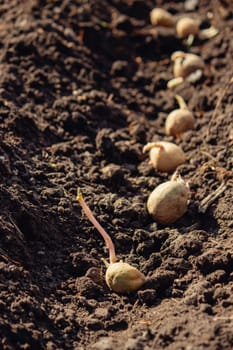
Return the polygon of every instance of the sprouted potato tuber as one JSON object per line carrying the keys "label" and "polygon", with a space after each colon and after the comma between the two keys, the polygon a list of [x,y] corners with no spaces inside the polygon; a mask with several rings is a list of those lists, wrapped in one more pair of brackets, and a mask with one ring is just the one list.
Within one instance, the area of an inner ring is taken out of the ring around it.
{"label": "sprouted potato tuber", "polygon": [[109,288],[114,291],[118,293],[129,293],[137,291],[144,283],[145,281],[145,277],[139,270],[127,263],[120,261],[121,262],[116,262],[112,264],[108,264],[107,266],[106,275],[106,282]]}
{"label": "sprouted potato tuber", "polygon": [[103,259],[107,268],[105,276],[106,283],[110,289],[118,293],[128,293],[137,291],[145,282],[145,276],[138,270],[134,267],[127,263],[120,261],[118,262],[116,257],[115,248],[111,238],[95,218],[92,212],[88,206],[83,198],[81,191],[78,189],[77,199],[82,207],[85,214],[101,235],[102,236],[109,251],[109,264]]}
{"label": "sprouted potato tuber", "polygon": [[185,102],[181,96],[177,95],[176,94],[176,98],[180,107],[179,109],[176,109],[169,113],[166,120],[165,125],[165,132],[168,136],[169,135],[176,137],[179,137],[181,133],[194,128],[194,119],[193,114],[188,108]]}
{"label": "sprouted potato tuber", "polygon": [[[182,51],[177,51],[172,54],[171,59],[174,63],[173,68],[173,73],[175,78],[169,80],[167,84],[168,88],[173,88],[181,84],[186,80],[190,81],[191,82],[195,82],[199,80],[202,76],[205,65],[204,62],[200,56],[194,54],[186,53]],[[199,73],[197,74],[194,73]]]}
{"label": "sprouted potato tuber", "polygon": [[176,24],[176,28],[177,36],[182,39],[187,38],[187,42],[188,46],[191,46],[195,37],[199,37],[199,39],[209,39],[217,35],[218,34],[218,30],[214,27],[212,26],[209,28],[201,30],[199,27],[200,26],[200,22],[199,20],[188,17],[183,17],[178,20]]}
{"label": "sprouted potato tuber", "polygon": [[161,141],[157,142],[151,142],[144,146],[143,151],[144,152],[145,152],[149,151],[150,161],[153,167],[159,171],[166,172],[173,172],[177,167],[179,165],[185,162],[185,155],[183,151],[180,147],[173,143],[164,141]]}
{"label": "sprouted potato tuber", "polygon": [[171,224],[178,220],[187,210],[188,200],[190,196],[190,191],[188,186],[182,178],[176,173],[172,176],[171,180],[161,184],[154,189],[150,195],[147,202],[147,207],[149,214],[153,217],[156,222],[166,225],[167,224]]}
{"label": "sprouted potato tuber", "polygon": [[176,24],[176,28],[177,36],[180,38],[185,38],[189,36],[189,35],[198,36],[199,32],[199,24],[200,24],[198,20],[187,17],[183,17],[178,20]]}
{"label": "sprouted potato tuber", "polygon": [[205,66],[204,62],[200,56],[194,54],[188,53],[186,53],[182,51],[177,51],[172,54],[171,59],[173,62],[174,60],[173,72],[175,77],[181,77],[185,78],[192,73],[199,69],[203,70]]}
{"label": "sprouted potato tuber", "polygon": [[152,25],[168,27],[173,27],[175,24],[175,20],[173,16],[167,11],[161,8],[154,8],[150,13],[150,17],[151,23]]}

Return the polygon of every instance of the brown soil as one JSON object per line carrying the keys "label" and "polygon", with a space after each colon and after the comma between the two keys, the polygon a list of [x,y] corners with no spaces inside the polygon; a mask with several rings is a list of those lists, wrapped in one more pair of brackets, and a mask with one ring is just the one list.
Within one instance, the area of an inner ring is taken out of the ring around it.
{"label": "brown soil", "polygon": [[[219,30],[219,35],[209,40],[196,39],[189,49],[183,40],[177,39],[173,29],[151,28],[148,14],[156,2],[148,0],[43,0],[2,0],[0,4],[0,184],[1,203],[0,230],[0,349],[9,350],[16,349],[137,350],[144,349],[227,350],[233,348],[233,255],[232,166],[233,40],[233,8],[231,0],[198,0],[196,9],[188,13],[186,1],[156,1],[177,16],[187,13],[200,19],[203,29],[213,23]],[[149,165],[147,155],[142,155],[142,148],[148,142],[159,139],[174,141],[184,149],[187,157],[186,163],[178,168],[183,178],[189,182],[192,194],[187,213],[173,225],[165,227],[155,223],[146,211],[146,199],[155,186],[170,178],[170,174],[159,173]],[[118,256],[139,268],[147,277],[146,283],[138,292],[131,295],[119,295],[107,289],[103,277],[105,269],[101,259],[108,256],[103,240],[82,213],[75,197],[78,185],[101,223],[114,239]],[[167,81],[172,78],[172,66],[169,55],[176,50],[186,50],[201,55],[205,62],[204,76],[194,84],[187,82],[177,87],[172,91],[167,89]],[[178,106],[174,98],[175,93],[181,94],[196,117],[195,130],[186,132],[177,140],[164,136],[164,124],[167,114]],[[212,195],[223,182],[226,187],[215,200]],[[201,213],[202,202],[209,194],[212,200]]]}

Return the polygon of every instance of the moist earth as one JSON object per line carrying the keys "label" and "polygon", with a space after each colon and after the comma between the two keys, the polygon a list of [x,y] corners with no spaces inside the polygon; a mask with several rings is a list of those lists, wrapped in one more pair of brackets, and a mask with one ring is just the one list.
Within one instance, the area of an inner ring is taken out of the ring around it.
{"label": "moist earth", "polygon": [[[231,0],[201,1],[73,0],[2,0],[0,4],[0,196],[0,348],[4,350],[23,349],[128,350],[153,349],[216,350],[233,348],[233,254],[232,161],[233,131],[232,127],[233,79],[233,6]],[[187,213],[172,225],[164,226],[153,221],[146,208],[147,197],[156,186],[170,178],[171,174],[157,172],[149,163],[148,156],[142,152],[145,143],[159,140],[172,141],[182,147],[186,155],[186,162],[178,167],[178,171],[190,187],[191,195]],[[138,268],[148,279],[137,293],[122,295],[109,291],[104,279],[105,267],[101,259],[109,256],[101,237],[82,212],[76,196],[78,186],[100,222],[113,239],[118,257]],[[157,28],[150,25],[149,13],[154,6],[161,6],[178,17],[186,15],[198,18],[202,29],[214,25],[220,33],[209,40],[195,39],[191,45],[177,37],[174,28]],[[167,83],[173,76],[170,55],[177,50],[198,54],[204,59],[205,67],[202,77],[193,83],[187,81],[171,90],[167,88]],[[167,114],[177,107],[175,93],[182,96],[195,117],[195,129],[186,132],[176,139],[165,135],[164,126]]]}

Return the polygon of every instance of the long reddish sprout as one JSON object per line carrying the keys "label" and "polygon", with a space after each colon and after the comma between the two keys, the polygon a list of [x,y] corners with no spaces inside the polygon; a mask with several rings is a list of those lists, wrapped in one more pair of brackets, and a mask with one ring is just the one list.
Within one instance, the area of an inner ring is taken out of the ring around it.
{"label": "long reddish sprout", "polygon": [[116,258],[115,248],[111,238],[104,229],[99,223],[94,216],[91,210],[87,204],[86,203],[82,195],[80,188],[78,188],[77,196],[77,200],[78,200],[84,212],[87,217],[95,227],[101,235],[102,236],[109,251],[109,256],[110,264],[117,262],[117,256]]}

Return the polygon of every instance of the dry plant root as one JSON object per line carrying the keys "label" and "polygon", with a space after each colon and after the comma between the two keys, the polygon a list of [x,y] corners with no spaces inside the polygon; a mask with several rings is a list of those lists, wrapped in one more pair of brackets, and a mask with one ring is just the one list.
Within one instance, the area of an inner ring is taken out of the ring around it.
{"label": "dry plant root", "polygon": [[212,203],[226,190],[227,186],[223,181],[218,188],[202,200],[199,206],[198,211],[203,214],[204,214]]}

